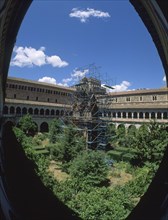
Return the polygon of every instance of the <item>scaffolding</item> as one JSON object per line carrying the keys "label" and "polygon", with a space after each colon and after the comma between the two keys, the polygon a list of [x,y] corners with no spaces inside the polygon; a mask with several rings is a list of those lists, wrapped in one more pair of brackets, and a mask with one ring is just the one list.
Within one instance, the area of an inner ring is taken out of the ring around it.
{"label": "scaffolding", "polygon": [[107,88],[111,87],[106,84],[104,87],[102,87],[100,78],[99,67],[96,67],[93,63],[88,66],[82,67],[79,71],[87,72],[87,77],[80,78],[79,82],[74,85],[75,91],[71,97],[71,107],[70,114],[66,113],[61,118],[65,123],[69,122],[75,126],[77,130],[83,131],[84,136],[86,139],[86,147],[89,149],[102,149],[106,150],[108,143],[107,126],[109,122],[106,117],[101,117],[108,108],[109,103],[108,100],[108,96],[106,92]]}
{"label": "scaffolding", "polygon": [[82,78],[79,83],[75,85],[76,91],[74,95],[74,99],[73,112],[73,123],[74,123],[85,131],[86,143],[88,148],[91,149],[106,149],[107,143],[108,145],[107,130],[107,123],[106,121],[102,119],[102,114],[99,103],[98,98],[100,96],[105,96],[106,94],[106,89],[101,86],[101,84],[99,72],[97,72],[98,68],[97,69],[94,65],[90,65],[88,68],[89,72],[88,71],[87,77]]}

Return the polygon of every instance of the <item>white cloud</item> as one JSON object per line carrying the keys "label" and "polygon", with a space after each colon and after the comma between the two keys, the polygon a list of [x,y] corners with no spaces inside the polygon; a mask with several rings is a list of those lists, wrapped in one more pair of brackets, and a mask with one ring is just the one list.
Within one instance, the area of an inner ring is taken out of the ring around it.
{"label": "white cloud", "polygon": [[86,75],[89,71],[88,69],[84,69],[83,71],[76,69],[74,69],[72,74],[71,72],[71,76],[70,78],[66,78],[62,79],[62,82],[60,83],[58,83],[58,85],[65,86],[73,85],[74,84],[81,79],[86,76]]}
{"label": "white cloud", "polygon": [[65,61],[61,60],[61,59],[59,56],[55,55],[51,56],[47,56],[44,52],[45,51],[45,47],[41,47],[38,49],[37,49],[30,47],[16,47],[15,45],[13,52],[16,53],[15,57],[12,59],[10,64],[11,66],[26,67],[40,66],[49,64],[53,66],[54,67],[64,67],[68,65],[69,64]]}
{"label": "white cloud", "polygon": [[46,77],[41,78],[37,81],[42,82],[53,84],[55,84],[56,86],[57,82],[56,84],[56,79],[53,79],[55,78],[44,76]]}
{"label": "white cloud", "polygon": [[166,82],[166,76],[163,77],[163,82]]}
{"label": "white cloud", "polygon": [[114,89],[107,89],[108,92],[115,92],[126,91],[129,89],[127,88],[131,86],[131,83],[127,81],[122,81],[121,84],[112,86]]}
{"label": "white cloud", "polygon": [[83,71],[75,69],[74,71],[73,69],[73,73],[71,75],[74,81],[75,80],[76,81],[86,76],[86,74],[90,71],[88,69],[84,69]]}
{"label": "white cloud", "polygon": [[65,61],[62,61],[60,57],[55,55],[53,56],[48,57],[50,56],[48,56],[46,57],[47,63],[52,65],[54,67],[64,67],[68,65],[69,64]]}
{"label": "white cloud", "polygon": [[105,12],[97,10],[90,8],[85,9],[87,10],[80,10],[77,8],[73,8],[71,13],[69,15],[70,17],[74,17],[80,19],[81,22],[84,23],[91,17],[104,18],[110,17],[110,14],[107,12]]}

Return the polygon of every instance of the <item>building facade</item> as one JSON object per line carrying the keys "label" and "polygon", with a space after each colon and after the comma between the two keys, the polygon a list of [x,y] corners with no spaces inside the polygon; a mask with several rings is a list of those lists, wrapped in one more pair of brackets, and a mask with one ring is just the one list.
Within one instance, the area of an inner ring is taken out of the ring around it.
{"label": "building facade", "polygon": [[[20,117],[28,113],[31,115],[38,126],[38,131],[47,131],[49,123],[53,118],[63,118],[66,116],[73,117],[74,99],[74,94],[79,90],[79,86],[83,90],[87,89],[87,91],[95,93],[101,118],[110,122],[116,123],[116,125],[123,123],[128,126],[134,124],[137,126],[144,122],[148,122],[153,119],[161,123],[168,123],[168,88],[152,89],[144,89],[129,91],[107,93],[105,89],[101,87],[101,83],[97,80],[84,78],[82,82],[74,87],[67,87],[34,81],[9,77],[6,86],[6,95],[3,113],[5,121],[11,121],[16,124],[19,121]],[[87,81],[88,89],[83,83]]]}

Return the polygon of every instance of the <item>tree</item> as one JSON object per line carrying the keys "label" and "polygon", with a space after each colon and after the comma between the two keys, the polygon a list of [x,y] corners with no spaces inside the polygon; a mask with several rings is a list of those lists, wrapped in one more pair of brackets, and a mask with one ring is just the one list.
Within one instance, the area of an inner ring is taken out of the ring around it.
{"label": "tree", "polygon": [[85,151],[77,156],[73,161],[72,164],[69,169],[70,173],[72,177],[78,179],[78,182],[84,182],[87,184],[94,185],[98,185],[106,181],[109,168],[108,164],[107,164],[105,159],[105,155],[103,152],[95,151]]}
{"label": "tree", "polygon": [[166,146],[167,146],[168,136],[165,125],[161,125],[158,123],[154,121],[153,120],[150,124],[141,126],[142,127],[138,130],[136,138],[135,137],[134,147],[136,150],[134,159],[134,163],[135,163],[138,165],[143,165],[146,163],[153,163],[158,164],[161,160],[163,156]]}
{"label": "tree", "polygon": [[59,135],[62,131],[61,123],[58,119],[54,119],[54,121],[53,119],[49,127],[49,139],[51,143],[56,143],[58,141],[58,137]]}
{"label": "tree", "polygon": [[68,163],[76,157],[79,153],[85,149],[85,144],[83,136],[81,136],[78,130],[71,125],[70,125],[66,127],[65,126],[64,131],[61,136],[59,142],[60,142],[59,147],[60,145],[60,157],[63,163]]}
{"label": "tree", "polygon": [[31,116],[28,114],[24,116],[19,120],[18,126],[25,134],[29,136],[30,135],[34,135],[37,130],[37,126],[34,121],[33,121]]}

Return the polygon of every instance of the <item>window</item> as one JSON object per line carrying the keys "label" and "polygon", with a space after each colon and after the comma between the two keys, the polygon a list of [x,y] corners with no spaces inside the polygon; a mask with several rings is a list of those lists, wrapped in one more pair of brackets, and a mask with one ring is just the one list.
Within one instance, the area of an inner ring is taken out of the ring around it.
{"label": "window", "polygon": [[56,104],[57,103],[57,99],[55,99]]}
{"label": "window", "polygon": [[49,102],[50,100],[48,97],[47,101]]}
{"label": "window", "polygon": [[130,97],[126,97],[126,101],[130,101]]}
{"label": "window", "polygon": [[138,100],[142,101],[143,100],[142,96],[138,98],[140,99]]}
{"label": "window", "polygon": [[38,97],[36,97],[36,101],[38,101]]}
{"label": "window", "polygon": [[157,96],[153,96],[153,101],[156,101],[157,100]]}
{"label": "window", "polygon": [[29,100],[29,96],[27,96],[27,100]]}
{"label": "window", "polygon": [[14,99],[16,99],[16,94],[14,94]]}

